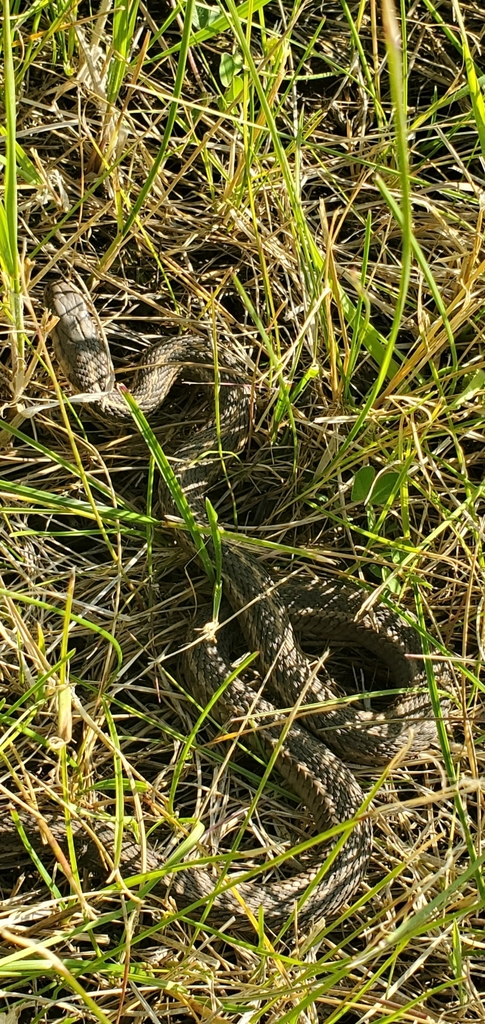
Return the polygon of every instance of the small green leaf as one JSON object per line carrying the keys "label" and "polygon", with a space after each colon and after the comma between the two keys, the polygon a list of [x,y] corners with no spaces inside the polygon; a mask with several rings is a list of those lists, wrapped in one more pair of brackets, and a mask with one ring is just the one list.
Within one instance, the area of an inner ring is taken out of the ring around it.
{"label": "small green leaf", "polygon": [[399,473],[395,471],[388,471],[379,476],[372,489],[369,499],[374,505],[384,505],[387,501],[396,487],[399,477]]}
{"label": "small green leaf", "polygon": [[375,469],[371,466],[364,466],[359,469],[355,475],[352,489],[351,500],[354,502],[365,502],[368,497],[375,479]]}
{"label": "small green leaf", "polygon": [[391,574],[390,570],[383,567],[382,570],[382,579],[387,583],[387,589],[390,594],[399,595],[402,589],[402,584],[399,578]]}
{"label": "small green leaf", "polygon": [[242,65],[242,58],[240,54],[222,53],[220,61],[219,74],[222,85],[227,89],[233,82],[234,77],[240,69]]}
{"label": "small green leaf", "polygon": [[472,374],[464,375],[462,379],[465,383],[465,387],[461,392],[457,393],[454,399],[449,405],[449,409],[456,409],[470,401],[475,397],[477,393],[484,390],[485,384],[485,371],[481,369]]}
{"label": "small green leaf", "polygon": [[235,76],[232,81],[230,86],[225,93],[225,98],[228,105],[239,99],[243,91],[243,81],[239,76]]}
{"label": "small green leaf", "polygon": [[195,4],[192,19],[192,25],[196,31],[197,30],[208,28],[220,18],[220,11],[218,7],[212,7],[207,5]]}

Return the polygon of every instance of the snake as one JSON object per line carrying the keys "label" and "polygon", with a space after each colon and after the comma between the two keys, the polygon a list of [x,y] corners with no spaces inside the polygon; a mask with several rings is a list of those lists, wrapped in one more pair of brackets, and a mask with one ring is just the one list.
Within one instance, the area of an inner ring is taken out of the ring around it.
{"label": "snake", "polygon": [[[211,621],[212,612],[202,612],[180,657],[180,669],[196,702],[203,709],[210,703],[212,716],[228,732],[243,728],[245,738],[269,764],[271,760],[295,796],[308,808],[317,836],[303,867],[287,877],[264,877],[273,865],[270,857],[259,871],[230,870],[214,875],[203,863],[183,862],[164,874],[164,857],[156,844],[148,844],[143,869],[159,873],[155,889],[171,896],[183,911],[218,927],[229,922],[242,933],[252,932],[261,913],[266,927],[276,932],[294,918],[302,928],[336,913],[353,898],[365,878],[373,845],[371,817],[363,791],[349,763],[383,764],[403,750],[426,751],[437,735],[427,684],[426,664],[415,624],[400,617],[383,602],[372,603],[367,592],[344,580],[272,574],[242,536],[221,539],[219,555],[223,597],[218,623]],[[210,558],[216,555],[208,524],[205,500],[212,486],[224,476],[226,462],[241,450],[248,436],[251,396],[244,355],[219,339],[216,361],[213,344],[195,333],[161,338],[143,350],[129,393],[147,417],[162,405],[175,381],[185,375],[205,389],[214,411],[211,422],[178,448],[172,460],[175,477]],[[72,390],[86,397],[91,411],[104,420],[128,421],[133,414],[115,378],[111,354],[90,298],[73,284],[61,279],[46,286],[45,305],[52,315],[48,327],[56,358]],[[339,700],[334,678],[303,650],[307,638],[364,648],[390,671],[391,685],[400,692],[383,711],[368,710],[352,700]],[[72,815],[77,861],[99,870],[101,856],[114,842],[114,825],[91,810],[85,819]],[[65,818],[57,806],[52,810],[22,809],[19,816],[32,848],[45,851],[45,832],[65,851]],[[119,861],[125,875],[136,875],[141,869],[140,849],[135,837],[125,828]],[[257,655],[257,674],[250,678],[234,668],[234,645],[238,642]],[[180,514],[171,489],[164,483],[161,491],[165,515]],[[446,666],[437,660],[433,669],[441,685],[446,686]],[[11,837],[13,825],[3,823],[2,834]],[[328,831],[333,838],[328,853]]]}

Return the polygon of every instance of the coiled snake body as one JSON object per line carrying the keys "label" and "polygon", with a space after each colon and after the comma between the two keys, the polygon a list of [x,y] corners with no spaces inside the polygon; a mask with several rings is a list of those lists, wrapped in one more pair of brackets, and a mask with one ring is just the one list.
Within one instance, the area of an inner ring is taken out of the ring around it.
{"label": "coiled snake body", "polygon": [[[416,632],[382,605],[365,612],[363,594],[355,588],[322,580],[275,582],[263,567],[241,544],[223,542],[222,549],[223,594],[250,650],[259,652],[259,669],[275,703],[239,677],[224,689],[223,685],[231,673],[230,630],[225,626],[211,633],[200,631],[183,656],[183,668],[197,702],[205,706],[220,686],[223,691],[212,712],[222,724],[259,719],[258,743],[269,758],[278,749],[277,767],[293,791],[309,807],[319,833],[355,818],[329,870],[322,874],[321,860],[315,859],[306,870],[289,879],[256,884],[231,873],[218,883],[204,868],[184,868],[173,875],[170,889],[179,904],[207,903],[209,922],[220,923],[235,915],[239,930],[252,928],[241,907],[245,904],[255,916],[262,906],[267,927],[279,929],[297,907],[299,923],[334,912],[354,894],[364,876],[371,850],[372,832],[368,816],[360,813],[365,796],[342,756],[358,762],[388,760],[413,736],[413,749],[427,747],[436,734],[426,689],[426,677]],[[114,388],[112,360],[82,294],[74,286],[59,282],[46,289],[46,304],[59,320],[50,330],[57,358],[74,390],[91,394],[91,401],[102,415],[122,419],[131,415],[122,395]],[[248,397],[240,362],[233,352],[219,353],[218,395],[220,440],[211,426],[178,451],[173,466],[195,517],[202,526],[206,523],[204,500],[209,485],[222,471],[220,452],[236,452],[246,438],[248,418]],[[335,638],[367,648],[391,669],[393,686],[413,688],[382,715],[336,703],[333,682],[323,669],[317,672],[296,641],[295,630],[323,638]],[[131,392],[146,414],[159,406],[185,365],[190,364],[189,374],[214,388],[213,355],[201,339],[190,337],[161,341],[146,352]],[[292,708],[298,704],[323,703],[324,713],[304,716],[304,724],[294,720],[282,741],[281,735],[288,718],[277,707]],[[120,863],[131,875],[139,870],[139,851],[135,841],[125,836]],[[96,842],[85,832],[80,822],[74,822],[79,857],[97,859]],[[90,822],[98,841],[106,848],[114,837],[108,822]],[[64,822],[58,811],[43,815],[55,837],[62,845]],[[164,866],[156,849],[149,848],[147,867],[151,870]],[[32,818],[28,823],[29,839],[39,845]],[[166,511],[174,512],[169,498]]]}

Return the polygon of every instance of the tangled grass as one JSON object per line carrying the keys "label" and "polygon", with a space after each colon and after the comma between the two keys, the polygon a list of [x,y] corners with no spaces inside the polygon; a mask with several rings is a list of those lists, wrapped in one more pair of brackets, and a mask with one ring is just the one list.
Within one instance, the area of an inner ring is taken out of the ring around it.
{"label": "tangled grass", "polygon": [[[227,463],[227,482],[216,495],[219,522],[239,527],[271,569],[347,575],[418,621],[423,638],[447,656],[453,676],[452,706],[438,747],[425,758],[402,757],[389,773],[357,766],[360,782],[373,797],[374,853],[365,887],[340,915],[277,941],[261,924],[252,941],[196,923],[152,893],[150,879],[128,888],[117,871],[100,881],[77,874],[74,861],[53,873],[50,857],[17,861],[1,846],[0,982],[8,1020],[215,1021],[420,1022],[483,1021],[485,929],[482,837],[483,707],[480,677],[483,646],[484,368],[481,338],[485,322],[483,219],[485,120],[481,67],[485,19],[479,2],[402,3],[399,23],[391,2],[253,2],[89,4],[69,1],[3,5],[5,155],[0,227],[3,303],[1,527],[2,813],[55,800],[71,814],[99,807],[146,842],[158,824],[175,861],[195,847],[223,863],[260,783],[263,768],[235,737],[193,728],[200,714],[177,671],[176,656],[208,585],[199,566],[187,562],[173,523],[160,522],[155,462],[135,424],[114,433],[75,403],[51,362],[42,294],[44,281],[58,275],[89,285],[123,374],[143,346],[160,333],[191,329],[231,336],[247,349],[253,400],[252,434],[244,455]],[[308,837],[309,818],[274,772],[248,824],[246,845],[275,855]],[[154,430],[167,453],[206,421],[197,388],[176,387]]]}

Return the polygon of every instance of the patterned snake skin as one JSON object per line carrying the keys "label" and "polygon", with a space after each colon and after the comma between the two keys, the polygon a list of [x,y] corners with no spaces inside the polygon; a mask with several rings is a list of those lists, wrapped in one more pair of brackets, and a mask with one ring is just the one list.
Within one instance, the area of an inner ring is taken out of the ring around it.
{"label": "patterned snake skin", "polygon": [[[156,883],[165,894],[168,885],[179,907],[190,907],[197,917],[202,910],[211,924],[219,925],[234,916],[236,929],[249,932],[253,926],[244,906],[255,916],[262,907],[266,927],[277,930],[296,908],[300,925],[336,911],[353,896],[365,875],[372,846],[372,831],[368,816],[360,811],[365,797],[355,777],[344,762],[386,762],[411,740],[412,750],[425,750],[437,736],[426,687],[426,674],[416,631],[382,605],[367,611],[363,606],[368,595],[347,585],[318,579],[275,581],[243,544],[222,542],[223,621],[217,630],[201,630],[210,613],[197,622],[192,641],[182,656],[182,669],[195,699],[204,707],[220,687],[222,692],[211,712],[220,723],[233,731],[243,727],[246,741],[255,740],[259,752],[269,759],[277,749],[277,768],[292,790],[308,807],[319,833],[355,818],[328,869],[318,843],[308,866],[292,878],[238,882],[235,872],[218,878],[203,867],[181,866]],[[71,285],[59,281],[46,289],[46,304],[59,320],[50,330],[56,356],[74,391],[91,394],[91,403],[100,415],[117,420],[130,418],[128,406],[115,386],[111,356],[81,292]],[[390,669],[392,686],[407,691],[382,713],[360,710],[353,702],[336,701],[334,681],[301,650],[297,634],[351,644],[367,650]],[[162,340],[146,351],[130,392],[146,414],[154,411],[163,401],[176,378],[186,369],[190,378],[209,385],[211,398],[214,393],[213,356],[207,344],[194,336]],[[223,472],[215,429],[211,425],[178,451],[172,466],[199,525],[207,525],[204,500],[209,487]],[[234,353],[220,349],[217,397],[223,456],[238,451],[247,435],[249,398],[241,359]],[[73,820],[78,861],[99,867],[100,850],[112,847],[114,831],[110,823],[90,817],[89,824]],[[233,635],[235,627],[250,651],[257,651],[260,686],[239,677],[223,688],[233,669]],[[125,875],[140,872],[140,850],[135,840],[125,833],[120,861]],[[56,810],[43,814],[44,823],[64,850],[64,815]],[[288,724],[288,709],[321,702],[323,710],[294,720],[282,739],[282,731]],[[40,849],[40,836],[34,817],[23,811],[20,816],[33,847]],[[146,865],[149,871],[163,869],[163,859],[155,847],[149,847]],[[435,663],[435,673],[442,684],[446,679],[445,666]],[[176,511],[168,493],[164,498],[167,513]],[[11,841],[14,825],[5,827]]]}

